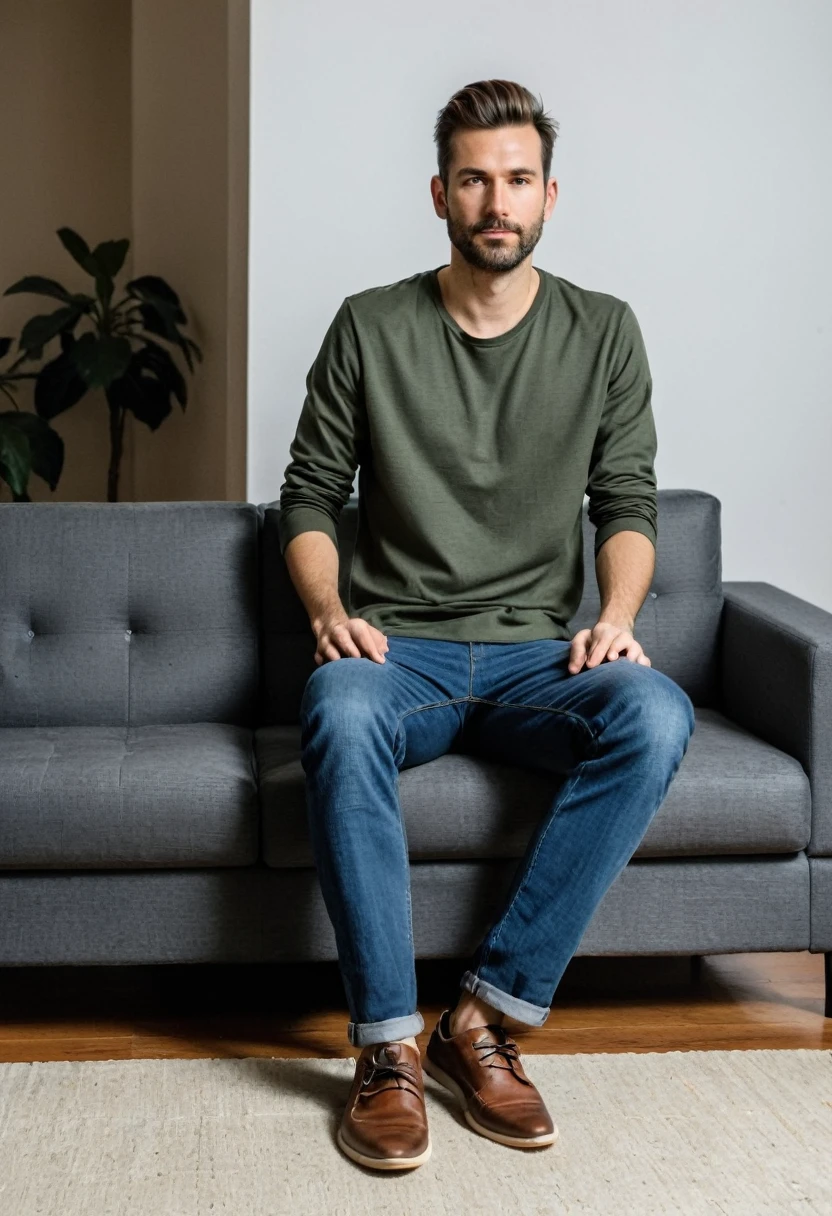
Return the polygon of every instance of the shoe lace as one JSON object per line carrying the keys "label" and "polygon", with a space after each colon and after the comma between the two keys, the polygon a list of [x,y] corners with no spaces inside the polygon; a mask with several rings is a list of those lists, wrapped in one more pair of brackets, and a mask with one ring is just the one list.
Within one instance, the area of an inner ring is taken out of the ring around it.
{"label": "shoe lace", "polygon": [[[479,1058],[484,1064],[487,1060],[487,1066],[506,1069],[524,1084],[531,1085],[530,1081],[514,1068],[514,1063],[519,1061],[519,1048],[515,1041],[504,1030],[500,1025],[488,1027],[489,1029],[496,1030],[503,1036],[501,1042],[495,1043],[487,1039],[472,1042],[474,1047],[482,1052]],[[498,1059],[506,1060],[506,1064],[499,1064]],[[489,1060],[490,1056],[497,1056],[498,1060]]]}
{"label": "shoe lace", "polygon": [[[390,1064],[381,1064],[375,1056],[365,1062],[365,1069],[360,1088],[364,1097],[371,1097],[390,1088],[405,1088],[419,1096],[417,1069],[411,1064],[403,1060]],[[365,1091],[365,1087],[375,1081],[386,1077],[395,1083],[390,1085],[385,1085],[371,1091]],[[398,1083],[404,1081],[404,1086]]]}

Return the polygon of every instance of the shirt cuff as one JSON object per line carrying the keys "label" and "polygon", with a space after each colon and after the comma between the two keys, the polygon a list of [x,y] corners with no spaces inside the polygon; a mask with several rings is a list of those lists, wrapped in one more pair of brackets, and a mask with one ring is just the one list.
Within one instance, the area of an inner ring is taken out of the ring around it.
{"label": "shirt cuff", "polygon": [[338,537],[336,528],[328,514],[322,510],[312,507],[289,507],[280,510],[278,521],[278,533],[281,556],[283,555],[288,544],[295,536],[308,531],[321,531],[326,533],[338,549]]}
{"label": "shirt cuff", "polygon": [[608,538],[619,531],[630,530],[638,532],[647,537],[656,549],[657,537],[656,529],[648,521],[641,517],[630,517],[622,516],[609,521],[602,525],[596,530],[594,540],[594,553],[596,557],[601,546]]}

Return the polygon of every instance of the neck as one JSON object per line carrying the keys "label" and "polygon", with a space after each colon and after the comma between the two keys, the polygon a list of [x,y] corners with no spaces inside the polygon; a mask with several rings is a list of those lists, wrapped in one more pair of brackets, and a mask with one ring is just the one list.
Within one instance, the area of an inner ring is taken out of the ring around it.
{"label": "neck", "polygon": [[493,336],[515,325],[529,309],[539,288],[540,276],[528,257],[510,272],[495,272],[472,267],[453,247],[450,265],[440,269],[437,276],[445,307],[464,329],[479,336]]}

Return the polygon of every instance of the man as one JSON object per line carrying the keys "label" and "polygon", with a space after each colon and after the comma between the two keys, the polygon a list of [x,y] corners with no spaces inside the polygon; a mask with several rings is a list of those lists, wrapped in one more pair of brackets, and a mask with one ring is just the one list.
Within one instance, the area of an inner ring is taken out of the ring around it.
{"label": "man", "polygon": [[[307,393],[281,492],[280,547],[317,639],[316,665],[304,689],[300,716],[309,828],[321,889],[334,929],[350,1015],[348,1039],[361,1050],[337,1142],[351,1159],[377,1169],[414,1168],[430,1157],[419,1032],[407,845],[398,797],[398,772],[460,747],[498,762],[561,774],[565,781],[527,848],[502,911],[462,975],[456,1006],[444,1011],[427,1044],[424,1069],[455,1095],[472,1130],[505,1145],[526,1148],[552,1144],[558,1132],[503,1023],[506,1017],[537,1027],[547,1019],[553,993],[598,904],[641,840],[684,756],[694,727],[693,705],[681,688],[652,665],[631,632],[653,576],[657,518],[650,372],[638,323],[628,303],[534,268],[531,257],[557,199],[557,181],[549,176],[556,126],[528,90],[510,80],[470,83],[451,98],[436,124],[439,172],[430,182],[436,214],[448,223],[451,263],[344,299],[307,377]],[[583,592],[582,508],[588,492],[601,604],[598,622],[571,637],[568,626]],[[346,610],[338,596],[337,522],[356,471],[360,467],[357,537]]]}

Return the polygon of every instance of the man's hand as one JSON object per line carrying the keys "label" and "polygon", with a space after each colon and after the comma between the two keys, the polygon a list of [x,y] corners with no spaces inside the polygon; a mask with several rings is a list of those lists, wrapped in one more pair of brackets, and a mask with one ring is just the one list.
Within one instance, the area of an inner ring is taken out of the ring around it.
{"label": "man's hand", "polygon": [[319,666],[328,661],[336,661],[343,657],[366,657],[383,664],[385,660],[384,655],[389,648],[386,637],[383,633],[361,618],[349,618],[344,615],[340,615],[332,619],[325,619],[312,625],[317,641],[314,662]]}
{"label": "man's hand", "polygon": [[644,653],[640,643],[635,640],[630,629],[619,623],[607,620],[599,620],[592,629],[585,629],[578,632],[572,640],[568,669],[570,673],[580,672],[585,663],[587,668],[597,666],[606,658],[614,660],[624,653],[628,659],[652,667],[650,659]]}

